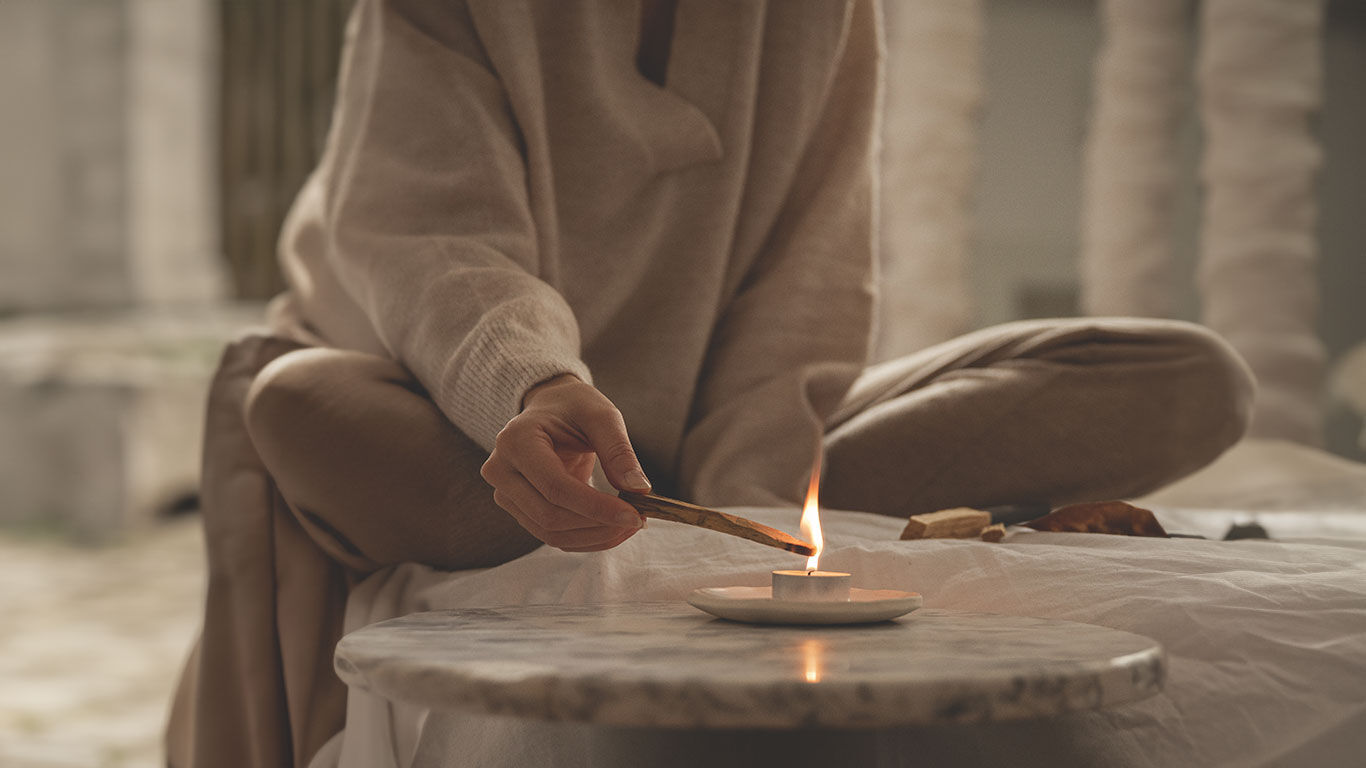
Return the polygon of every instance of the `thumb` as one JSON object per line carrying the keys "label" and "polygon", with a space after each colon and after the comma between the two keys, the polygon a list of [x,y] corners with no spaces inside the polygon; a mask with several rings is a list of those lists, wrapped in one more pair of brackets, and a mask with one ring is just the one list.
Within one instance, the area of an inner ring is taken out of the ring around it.
{"label": "thumb", "polygon": [[587,441],[597,455],[608,481],[619,490],[646,492],[651,491],[651,484],[645,475],[629,439],[622,415],[614,407],[583,426]]}

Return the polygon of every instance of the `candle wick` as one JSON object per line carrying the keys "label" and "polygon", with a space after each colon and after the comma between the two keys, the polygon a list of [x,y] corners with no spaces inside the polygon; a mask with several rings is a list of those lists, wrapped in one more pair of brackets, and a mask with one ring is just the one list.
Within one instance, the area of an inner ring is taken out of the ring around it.
{"label": "candle wick", "polygon": [[814,568],[810,568],[806,571],[808,576],[813,575],[816,569]]}

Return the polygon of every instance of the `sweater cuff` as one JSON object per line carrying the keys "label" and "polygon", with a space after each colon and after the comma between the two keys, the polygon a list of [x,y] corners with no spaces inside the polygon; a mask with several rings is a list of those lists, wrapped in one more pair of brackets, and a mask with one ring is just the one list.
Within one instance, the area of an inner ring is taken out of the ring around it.
{"label": "sweater cuff", "polygon": [[523,397],[532,386],[562,374],[572,374],[591,385],[592,378],[586,364],[575,355],[553,347],[524,344],[499,343],[487,338],[483,343],[476,342],[474,347],[443,380],[438,403],[451,421],[484,449],[491,452],[497,435],[506,424],[521,411]]}

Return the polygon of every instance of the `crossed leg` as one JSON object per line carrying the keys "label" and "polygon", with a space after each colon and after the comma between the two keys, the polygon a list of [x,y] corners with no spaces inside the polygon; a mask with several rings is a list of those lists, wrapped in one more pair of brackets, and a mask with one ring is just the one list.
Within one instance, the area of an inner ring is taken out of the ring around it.
{"label": "crossed leg", "polygon": [[[1202,327],[1178,321],[1104,318],[1026,321],[991,327],[865,371],[829,422],[822,501],[831,507],[872,511],[900,517],[957,505],[981,507],[1024,502],[1056,504],[1139,495],[1202,467],[1243,435],[1254,389],[1246,367],[1226,343]],[[493,503],[490,490],[477,474],[486,454],[446,418],[401,365],[372,355],[332,349],[303,349],[282,356],[260,372],[247,399],[247,425],[257,449],[311,536],[333,557],[356,571],[409,560],[448,569],[492,566],[528,552],[540,544]]]}
{"label": "crossed leg", "polygon": [[337,349],[309,348],[288,353],[266,366],[255,380],[246,400],[246,423],[254,445],[309,535],[331,556],[351,569],[364,572],[400,562],[417,562],[447,570],[494,566],[525,554],[541,544],[492,501],[492,489],[480,478],[479,469],[488,454],[449,421],[402,365],[374,355]]}
{"label": "crossed leg", "polygon": [[1239,439],[1247,427],[1254,386],[1246,366],[1225,342],[1202,326],[1176,321],[1121,318],[1020,321],[988,328],[865,371],[828,423],[822,502],[832,507],[879,512],[900,517],[956,506],[983,507],[1022,502],[1057,504],[1137,496],[1199,469]]}

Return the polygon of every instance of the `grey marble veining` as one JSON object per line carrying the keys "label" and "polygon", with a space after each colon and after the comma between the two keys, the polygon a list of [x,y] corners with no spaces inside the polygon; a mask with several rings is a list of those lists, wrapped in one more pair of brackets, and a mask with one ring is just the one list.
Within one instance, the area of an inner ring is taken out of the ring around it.
{"label": "grey marble veining", "polygon": [[336,649],[336,669],[345,682],[390,699],[442,710],[624,726],[739,728],[861,728],[1009,720],[1103,707],[1144,698],[1160,691],[1165,673],[1165,653],[1155,640],[1114,629],[1053,620],[924,609],[892,622],[854,627],[762,627],[716,620],[680,602],[574,606],[521,606],[417,614],[376,624],[345,636]]}

